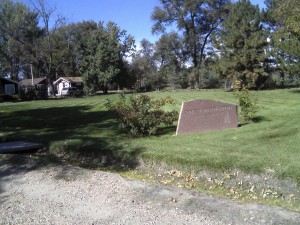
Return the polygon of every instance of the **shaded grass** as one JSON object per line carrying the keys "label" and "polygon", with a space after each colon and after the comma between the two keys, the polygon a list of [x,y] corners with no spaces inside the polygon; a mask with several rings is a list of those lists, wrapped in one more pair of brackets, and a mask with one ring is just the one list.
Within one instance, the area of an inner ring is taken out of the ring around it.
{"label": "shaded grass", "polygon": [[[236,168],[249,173],[262,173],[268,170],[272,170],[276,176],[283,178],[290,178],[300,183],[300,134],[299,130],[300,120],[298,115],[300,110],[298,89],[263,91],[258,92],[259,98],[259,104],[263,107],[252,124],[242,124],[239,128],[180,136],[175,136],[175,127],[162,128],[158,136],[139,138],[131,138],[122,131],[114,117],[104,107],[107,97],[113,101],[117,99],[119,95],[99,96],[51,101],[39,101],[4,104],[0,105],[0,141],[7,141],[24,140],[40,142],[48,146],[48,151],[62,158],[97,159],[95,163],[116,168],[134,168],[137,164],[139,158],[150,161],[164,162],[171,165],[191,168],[196,171],[207,169],[218,171],[222,171]],[[181,102],[193,99],[209,99],[231,103],[235,103],[232,93],[219,90],[209,90],[205,91],[181,91],[148,93],[149,95],[159,98],[170,96],[176,100],[175,106],[168,106],[166,110],[173,109],[180,110]]]}
{"label": "shaded grass", "polygon": [[116,169],[126,169],[136,167],[137,163],[137,155],[142,149],[124,149],[126,145],[118,143],[118,139],[124,136],[120,131],[117,123],[110,113],[104,110],[103,101],[98,98],[87,98],[85,99],[65,99],[54,101],[37,101],[6,105],[0,108],[0,128],[0,142],[23,140],[43,143],[47,147],[48,153],[52,154],[64,160],[78,159],[82,162],[90,163],[92,161],[100,166],[109,167]]}

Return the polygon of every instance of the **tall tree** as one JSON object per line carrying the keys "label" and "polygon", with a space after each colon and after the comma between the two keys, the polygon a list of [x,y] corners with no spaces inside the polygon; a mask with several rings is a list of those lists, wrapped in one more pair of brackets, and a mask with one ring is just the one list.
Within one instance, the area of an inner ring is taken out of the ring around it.
{"label": "tall tree", "polygon": [[275,0],[277,7],[274,11],[275,15],[279,21],[281,21],[285,26],[287,31],[290,31],[299,35],[300,35],[300,1],[298,0]]}
{"label": "tall tree", "polygon": [[162,7],[155,7],[152,17],[155,23],[152,29],[153,33],[158,33],[166,31],[166,26],[172,25],[176,25],[178,30],[183,34],[185,42],[188,48],[193,66],[195,68],[194,72],[196,73],[196,87],[199,82],[199,75],[198,70],[202,63],[205,56],[205,49],[209,42],[212,32],[218,28],[226,15],[227,11],[226,6],[229,0],[160,0]]}
{"label": "tall tree", "polygon": [[154,56],[156,60],[159,67],[158,71],[157,82],[159,86],[163,85],[165,82],[169,86],[175,88],[180,88],[185,86],[186,79],[183,75],[183,70],[185,70],[185,65],[187,62],[188,57],[187,56],[187,51],[182,38],[176,32],[167,33],[162,35],[159,40],[155,44],[155,52]]}
{"label": "tall tree", "polygon": [[273,70],[280,71],[281,85],[284,85],[285,81],[285,74],[299,74],[300,70],[300,64],[299,66],[300,58],[300,22],[299,18],[300,10],[300,1],[289,0],[285,1],[279,0],[266,0],[265,3],[267,8],[264,13],[265,13],[265,21],[271,29],[271,33],[269,39],[270,43],[270,49],[272,65]]}
{"label": "tall tree", "polygon": [[224,76],[234,79],[241,79],[243,85],[260,85],[267,79],[261,79],[269,75],[263,65],[267,58],[266,52],[268,32],[264,28],[261,21],[261,14],[258,6],[253,6],[249,0],[240,0],[232,5],[228,16],[222,25],[222,29],[218,34],[215,40],[215,48],[219,49],[221,54],[221,71]]}
{"label": "tall tree", "polygon": [[86,91],[92,93],[101,90],[106,94],[108,90],[108,86],[118,79],[122,74],[122,69],[124,69],[124,58],[132,49],[134,45],[134,40],[131,35],[127,35],[125,30],[121,30],[115,23],[110,22],[105,26],[102,21],[97,25],[97,29],[91,31],[85,42],[82,42],[80,46],[78,46],[78,52],[80,52],[79,59],[79,71],[81,72],[85,85]]}
{"label": "tall tree", "polygon": [[79,53],[77,51],[77,46],[80,46],[80,42],[85,42],[86,38],[89,34],[89,30],[97,30],[97,24],[93,22],[80,22],[82,23],[64,25],[60,27],[54,32],[53,37],[53,44],[55,48],[59,50],[56,54],[53,55],[53,64],[55,67],[55,76],[57,80],[61,76],[81,76],[81,75],[78,69],[78,57]]}
{"label": "tall tree", "polygon": [[60,64],[63,63],[63,60],[55,60],[55,57],[59,57],[63,50],[57,46],[57,42],[56,33],[59,27],[65,24],[65,18],[61,16],[56,14],[56,9],[48,5],[46,0],[30,0],[31,3],[34,9],[38,14],[40,19],[40,23],[42,27],[43,31],[43,36],[36,41],[37,51],[36,65],[39,72],[38,76],[42,76],[47,78],[52,95],[54,93],[53,81],[56,79],[57,70],[61,65],[55,65],[55,61]]}
{"label": "tall tree", "polygon": [[34,47],[33,45],[34,41],[33,37],[41,35],[38,25],[38,15],[30,10],[28,7],[23,4],[18,2],[14,3],[13,1],[9,0],[0,0],[0,64],[1,74],[10,76],[11,79],[18,80],[19,78],[19,74],[30,60]]}
{"label": "tall tree", "polygon": [[71,57],[72,57],[72,62],[69,63],[67,71],[68,70],[73,72],[69,74],[76,75],[77,73],[79,77],[83,74],[80,73],[86,69],[82,63],[80,63],[82,58],[83,57],[89,53],[86,52],[87,46],[86,37],[90,37],[91,33],[97,30],[97,23],[93,21],[84,21],[82,22],[76,23],[68,25],[70,31],[71,29],[71,42],[75,49]]}
{"label": "tall tree", "polygon": [[155,47],[153,43],[152,43],[146,39],[143,39],[140,43],[140,48],[134,56],[133,56],[131,64],[131,73],[136,77],[136,81],[135,88],[138,89],[142,89],[147,90],[152,89],[152,88],[157,71],[157,67],[154,56],[155,51]]}

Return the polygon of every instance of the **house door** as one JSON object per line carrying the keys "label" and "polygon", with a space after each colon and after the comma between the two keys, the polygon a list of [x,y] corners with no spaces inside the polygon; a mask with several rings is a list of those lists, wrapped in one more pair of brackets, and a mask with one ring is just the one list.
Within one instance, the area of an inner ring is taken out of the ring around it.
{"label": "house door", "polygon": [[61,83],[63,82],[59,83],[58,88],[58,95],[61,95],[61,92],[64,87],[63,83]]}

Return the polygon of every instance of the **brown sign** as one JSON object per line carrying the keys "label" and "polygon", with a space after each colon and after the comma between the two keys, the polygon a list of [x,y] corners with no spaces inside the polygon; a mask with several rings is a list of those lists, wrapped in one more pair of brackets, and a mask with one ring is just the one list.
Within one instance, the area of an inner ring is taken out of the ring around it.
{"label": "brown sign", "polygon": [[190,133],[203,132],[213,130],[218,130],[232,128],[236,128],[238,125],[237,106],[232,104],[224,103],[211,100],[194,100],[188,101],[182,103],[181,111],[180,112],[176,135],[181,135]]}

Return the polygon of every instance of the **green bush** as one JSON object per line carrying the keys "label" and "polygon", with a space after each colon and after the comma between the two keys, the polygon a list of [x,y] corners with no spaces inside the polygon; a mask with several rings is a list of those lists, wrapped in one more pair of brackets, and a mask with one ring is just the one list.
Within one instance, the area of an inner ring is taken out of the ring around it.
{"label": "green bush", "polygon": [[14,101],[17,100],[17,96],[16,95],[6,94],[1,94],[0,97],[0,102],[10,101]]}
{"label": "green bush", "polygon": [[19,90],[19,94],[22,101],[28,101],[36,99],[36,97],[35,90],[32,88],[24,89],[26,88],[20,88]]}
{"label": "green bush", "polygon": [[178,114],[175,110],[167,112],[160,108],[168,104],[174,104],[174,100],[169,97],[157,100],[152,97],[145,95],[138,95],[140,94],[130,96],[129,101],[125,96],[121,94],[119,102],[113,103],[109,100],[107,100],[106,106],[109,110],[113,111],[120,121],[122,125],[130,134],[134,136],[138,136],[153,135],[157,133],[159,125],[163,124],[167,126],[171,126],[178,118]]}
{"label": "green bush", "polygon": [[249,122],[253,121],[256,112],[257,113],[258,112],[260,107],[259,106],[257,103],[257,96],[256,96],[251,92],[249,90],[246,86],[241,87],[241,83],[240,81],[236,81],[235,83],[234,96],[238,101],[239,106],[241,115],[244,122]]}

